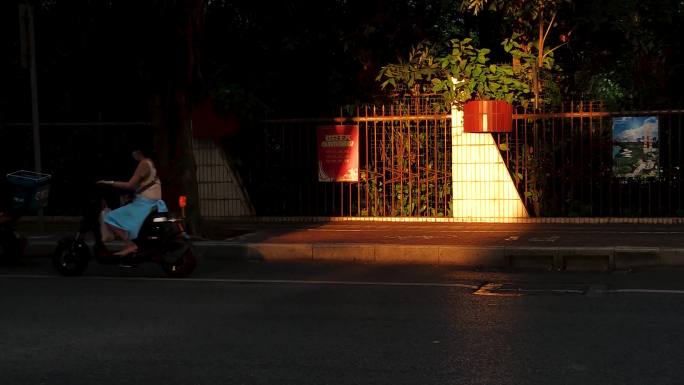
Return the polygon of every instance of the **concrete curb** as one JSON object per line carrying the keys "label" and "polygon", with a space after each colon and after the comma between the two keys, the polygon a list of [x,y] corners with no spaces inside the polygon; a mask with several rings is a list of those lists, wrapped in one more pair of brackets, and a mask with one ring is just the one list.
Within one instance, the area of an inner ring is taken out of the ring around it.
{"label": "concrete curb", "polygon": [[604,271],[661,266],[684,266],[684,248],[627,247],[623,246],[607,247],[515,247],[493,246],[488,247],[472,246],[380,244],[269,243],[239,243],[197,242],[196,247],[209,258],[269,261],[323,261],[376,263],[385,264],[416,264],[445,265],[469,268],[530,268],[552,270],[581,271]]}
{"label": "concrete curb", "polygon": [[[254,260],[270,262],[303,261],[373,263],[384,264],[416,264],[441,265],[468,268],[526,268],[571,271],[605,271],[662,266],[684,266],[684,248],[610,246],[606,247],[549,247],[527,246],[467,246],[445,245],[419,245],[366,243],[250,243],[207,241],[199,241],[194,243],[199,254],[207,258],[233,260]],[[29,252],[46,253],[56,246],[56,240],[29,240]]]}

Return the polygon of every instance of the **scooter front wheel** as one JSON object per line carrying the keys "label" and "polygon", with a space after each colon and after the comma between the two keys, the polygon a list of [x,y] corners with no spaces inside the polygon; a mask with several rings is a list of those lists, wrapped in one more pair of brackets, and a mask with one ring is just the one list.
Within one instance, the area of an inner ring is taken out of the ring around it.
{"label": "scooter front wheel", "polygon": [[88,247],[83,241],[72,238],[65,238],[60,241],[53,254],[52,260],[54,268],[63,276],[78,276],[82,275],[88,265],[91,255]]}

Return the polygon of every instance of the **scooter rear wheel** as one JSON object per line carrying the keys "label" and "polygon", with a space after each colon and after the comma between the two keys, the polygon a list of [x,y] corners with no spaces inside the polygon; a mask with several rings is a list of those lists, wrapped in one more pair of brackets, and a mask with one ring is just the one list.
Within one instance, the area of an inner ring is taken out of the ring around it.
{"label": "scooter rear wheel", "polygon": [[169,253],[162,257],[160,264],[166,275],[172,278],[184,278],[189,276],[195,269],[197,262],[192,246],[187,245],[178,253]]}
{"label": "scooter rear wheel", "polygon": [[52,260],[54,268],[63,276],[78,276],[82,275],[88,265],[90,258],[90,252],[88,246],[82,241],[71,238],[65,238],[60,241],[53,254]]}

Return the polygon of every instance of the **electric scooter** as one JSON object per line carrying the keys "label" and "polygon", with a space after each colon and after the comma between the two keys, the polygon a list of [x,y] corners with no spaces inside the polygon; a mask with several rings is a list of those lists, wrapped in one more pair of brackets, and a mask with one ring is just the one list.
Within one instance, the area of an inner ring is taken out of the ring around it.
{"label": "electric scooter", "polygon": [[[197,262],[191,241],[184,229],[184,218],[174,218],[166,212],[152,211],[145,220],[134,243],[136,243],[138,250],[126,256],[113,255],[103,240],[101,229],[100,215],[103,209],[113,206],[110,199],[106,198],[107,193],[111,193],[111,187],[103,186],[96,186],[96,197],[90,199],[86,205],[79,229],[74,235],[61,239],[53,254],[52,260],[54,268],[63,276],[79,276],[83,274],[93,257],[98,263],[108,265],[118,265],[128,267],[136,267],[143,263],[157,263],[169,277],[181,278],[189,276],[195,268]],[[92,233],[94,238],[94,244],[91,248],[86,241],[87,233]],[[182,202],[184,207],[185,198],[181,197]]]}

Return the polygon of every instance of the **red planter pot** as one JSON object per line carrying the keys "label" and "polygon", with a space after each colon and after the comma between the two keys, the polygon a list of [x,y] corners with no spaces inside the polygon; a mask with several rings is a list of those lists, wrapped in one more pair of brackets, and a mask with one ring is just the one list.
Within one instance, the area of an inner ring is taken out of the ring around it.
{"label": "red planter pot", "polygon": [[217,141],[224,137],[231,137],[239,134],[240,125],[237,116],[233,113],[220,113],[215,110],[212,99],[207,98],[194,105],[192,112],[192,121],[194,137],[198,139],[211,139]]}
{"label": "red planter pot", "polygon": [[513,110],[512,105],[504,101],[498,100],[474,100],[466,103],[464,107],[464,132],[475,133],[500,132],[512,132],[512,116]]}

